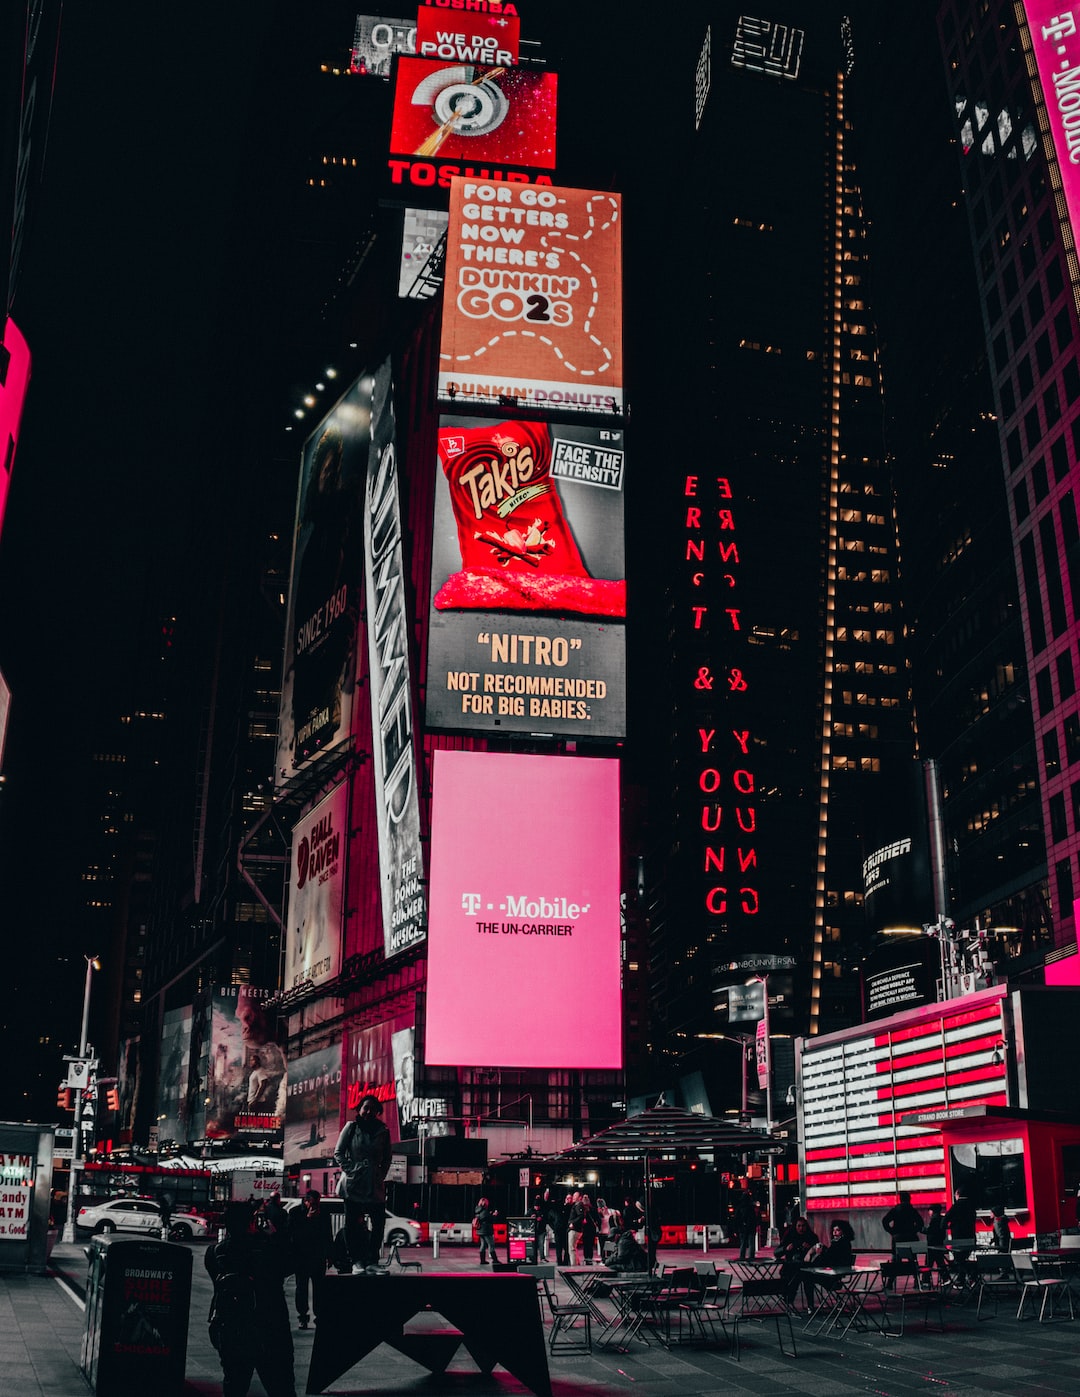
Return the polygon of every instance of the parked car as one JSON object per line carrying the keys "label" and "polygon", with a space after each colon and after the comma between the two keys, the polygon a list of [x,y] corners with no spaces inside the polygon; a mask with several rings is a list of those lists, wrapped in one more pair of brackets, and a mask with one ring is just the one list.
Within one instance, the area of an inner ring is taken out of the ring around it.
{"label": "parked car", "polygon": [[[120,1197],[95,1205],[80,1208],[75,1221],[76,1228],[93,1233],[110,1233],[116,1231],[129,1231],[159,1235],[161,1226],[160,1204],[152,1199]],[[199,1237],[208,1237],[210,1230],[205,1221],[196,1214],[172,1211],[170,1226],[170,1237],[176,1240],[188,1240]]]}
{"label": "parked car", "polygon": [[[422,1234],[420,1226],[412,1220],[387,1212],[384,1230],[384,1245],[410,1246],[420,1244]],[[335,1235],[344,1225],[344,1200],[335,1198],[323,1198],[321,1206],[330,1214]],[[298,1198],[282,1198],[282,1204],[287,1209],[298,1207],[302,1201]]]}

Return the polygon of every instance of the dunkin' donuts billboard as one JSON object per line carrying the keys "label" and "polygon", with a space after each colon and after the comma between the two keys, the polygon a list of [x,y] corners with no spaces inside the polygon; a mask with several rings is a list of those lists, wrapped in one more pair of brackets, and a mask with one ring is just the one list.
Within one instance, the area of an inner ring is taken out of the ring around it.
{"label": "dunkin' donuts billboard", "polygon": [[488,733],[523,733],[613,739],[625,736],[625,649],[624,432],[567,421],[533,422],[445,416],[439,430],[426,698],[428,727]]}
{"label": "dunkin' donuts billboard", "polygon": [[615,193],[458,177],[451,181],[438,394],[455,405],[513,403],[517,408],[566,413],[619,414],[623,408],[621,196]]}

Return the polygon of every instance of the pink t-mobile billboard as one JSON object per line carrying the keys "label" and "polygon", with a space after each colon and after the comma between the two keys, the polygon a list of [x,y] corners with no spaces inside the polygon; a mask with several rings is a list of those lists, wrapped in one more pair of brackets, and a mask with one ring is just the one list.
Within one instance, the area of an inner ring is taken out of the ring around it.
{"label": "pink t-mobile billboard", "polygon": [[618,1069],[622,1067],[620,963],[619,774],[616,760],[440,750],[434,753],[426,1047],[426,1063],[525,1067]]}
{"label": "pink t-mobile billboard", "polygon": [[1058,0],[1028,0],[1024,7],[1066,201],[1075,236],[1080,225],[1080,56],[1080,24],[1076,7],[1063,7]]}

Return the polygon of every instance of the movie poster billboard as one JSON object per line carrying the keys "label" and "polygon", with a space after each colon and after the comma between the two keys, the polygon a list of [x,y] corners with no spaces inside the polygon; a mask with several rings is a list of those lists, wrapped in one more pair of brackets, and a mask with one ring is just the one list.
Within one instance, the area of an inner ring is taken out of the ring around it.
{"label": "movie poster billboard", "polygon": [[615,193],[456,177],[451,181],[438,394],[460,406],[469,402],[496,405],[510,398],[517,407],[557,412],[616,414],[623,407],[621,196]]}
{"label": "movie poster billboard", "polygon": [[391,1032],[391,1041],[395,1088],[401,1139],[416,1138],[422,1126],[426,1137],[447,1136],[453,1133],[451,1121],[452,1103],[448,1098],[418,1094],[416,1083],[416,1027],[411,1024]]}
{"label": "movie poster billboard", "polygon": [[118,1054],[117,1087],[119,1106],[117,1117],[117,1127],[122,1141],[129,1142],[138,1111],[141,1082],[141,1035],[131,1037],[120,1040]]}
{"label": "movie poster billboard", "polygon": [[391,368],[386,360],[372,379],[370,446],[364,513],[364,548],[376,807],[385,956],[396,955],[424,941],[427,917],[418,791],[419,779],[409,648],[412,625],[405,588]]}
{"label": "movie poster billboard", "polygon": [[188,1096],[192,1019],[192,1006],[187,1006],[165,1011],[162,1022],[162,1028],[157,1108],[158,1139],[160,1144],[172,1141],[183,1143],[193,1138],[188,1129]]}
{"label": "movie poster billboard", "polygon": [[619,429],[603,429],[573,421],[532,422],[443,416],[439,428],[425,717],[430,728],[489,733],[530,733],[588,739],[618,739],[626,732],[625,657],[624,433]]}
{"label": "movie poster billboard", "polygon": [[466,160],[472,165],[524,166],[545,170],[554,168],[556,147],[557,75],[547,71],[509,67],[486,58],[475,62],[443,62],[405,56],[398,60],[390,143],[391,154],[422,159]]}
{"label": "movie poster billboard", "polygon": [[445,6],[421,6],[418,11],[415,35],[415,51],[418,57],[460,63],[470,63],[508,67],[516,65],[519,53],[520,20],[517,15],[447,10]]}
{"label": "movie poster billboard", "polygon": [[[622,1065],[620,968],[619,765],[616,760],[490,752],[435,751],[434,766],[425,1053],[427,1063],[563,1069],[620,1069]],[[543,1032],[522,1032],[522,994],[531,1006],[542,1005]]]}
{"label": "movie poster billboard", "polygon": [[285,1055],[274,1037],[274,1019],[264,1008],[271,991],[244,985],[217,987],[208,993],[211,1011],[205,1086],[206,1109],[205,1136],[209,1139],[271,1136],[282,1129],[287,1096],[287,1067]]}
{"label": "movie poster billboard", "polygon": [[416,23],[397,17],[356,15],[349,70],[354,74],[390,78],[393,57],[397,54],[414,54],[416,50]]}
{"label": "movie poster billboard", "polygon": [[284,1132],[284,1163],[287,1168],[311,1160],[324,1160],[332,1155],[339,1131],[340,1101],[342,1074],[342,1048],[339,1040],[327,1046],[301,1056],[289,1062]]}
{"label": "movie poster billboard", "polygon": [[302,452],[288,602],[275,783],[281,787],[313,759],[347,741],[351,726],[362,569],[360,510],[369,441],[371,378],[364,375],[351,387],[309,437]]}
{"label": "movie poster billboard", "polygon": [[288,900],[285,987],[290,990],[302,984],[319,985],[337,976],[340,971],[343,924],[344,870],[346,857],[348,806],[348,786],[344,781],[300,819],[292,830]]}

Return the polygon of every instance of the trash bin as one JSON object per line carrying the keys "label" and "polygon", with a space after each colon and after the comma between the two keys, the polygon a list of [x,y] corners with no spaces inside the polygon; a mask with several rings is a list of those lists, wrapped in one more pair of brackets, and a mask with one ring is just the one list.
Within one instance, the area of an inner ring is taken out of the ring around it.
{"label": "trash bin", "polygon": [[123,1240],[95,1236],[90,1244],[81,1368],[96,1397],[180,1397],[184,1389],[192,1274],[192,1253],[182,1246],[149,1239]]}

